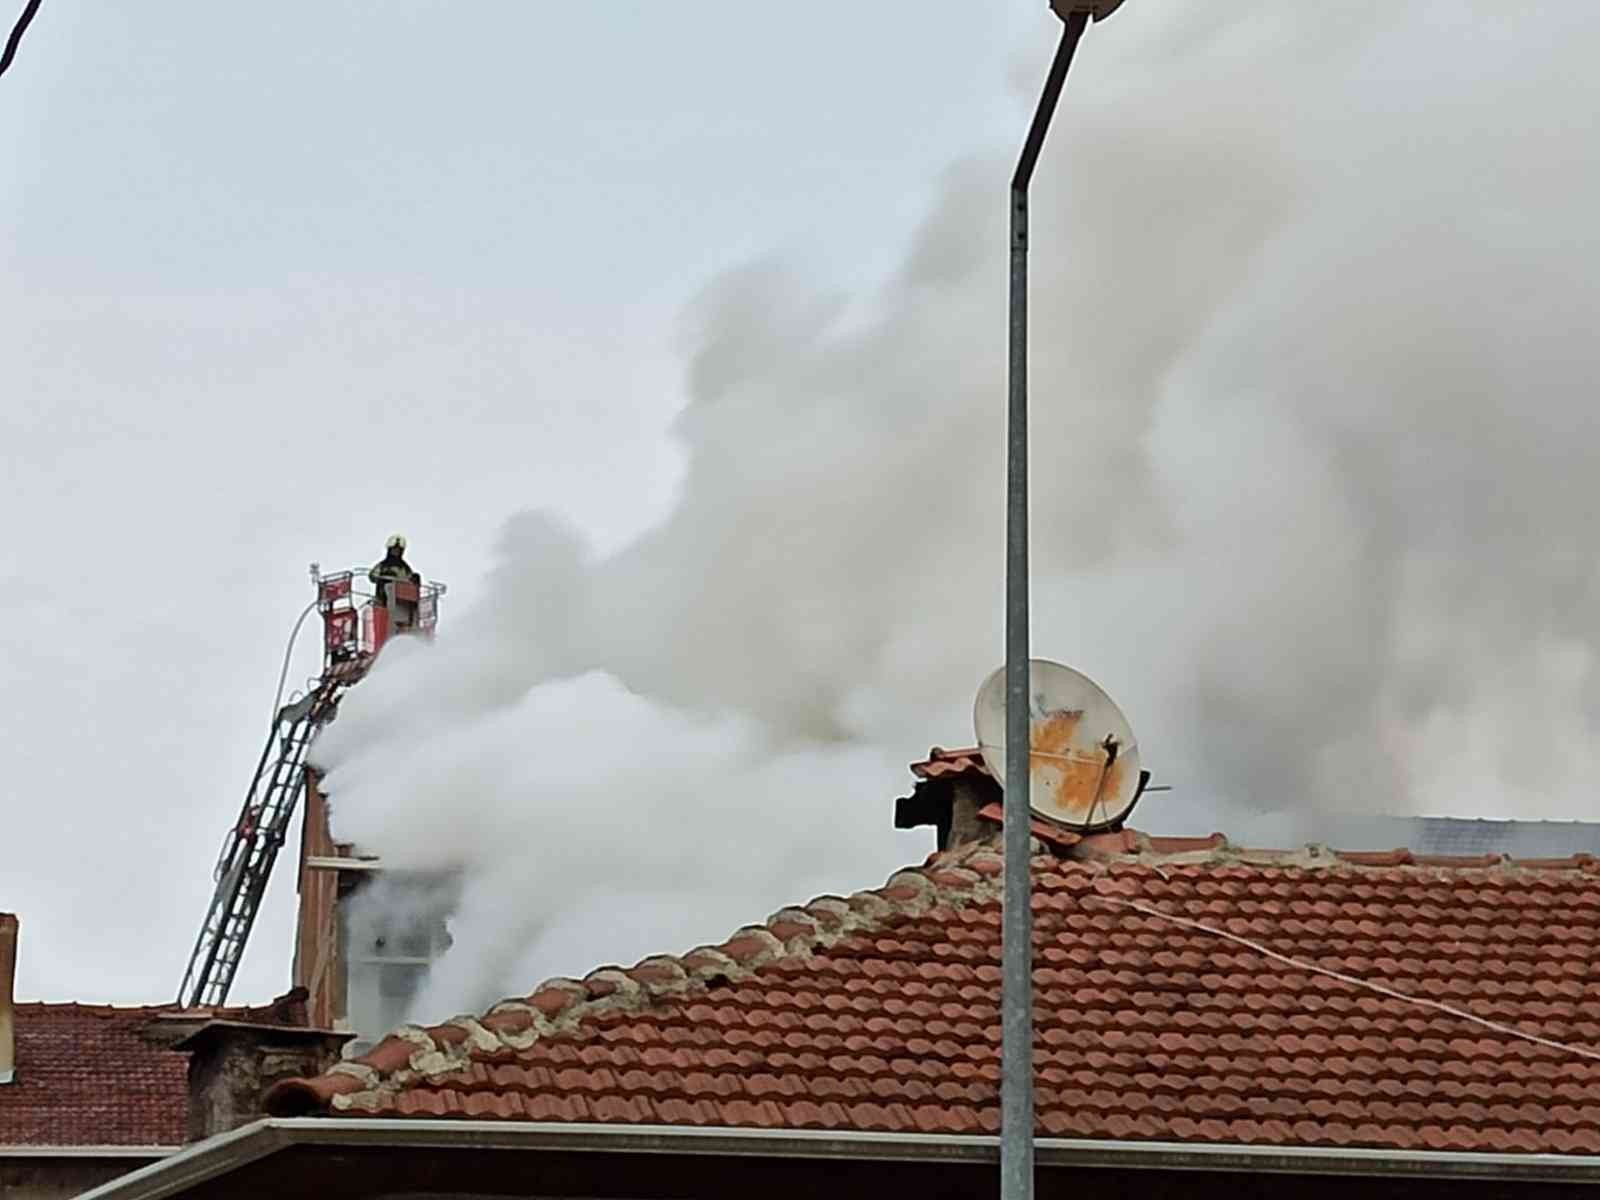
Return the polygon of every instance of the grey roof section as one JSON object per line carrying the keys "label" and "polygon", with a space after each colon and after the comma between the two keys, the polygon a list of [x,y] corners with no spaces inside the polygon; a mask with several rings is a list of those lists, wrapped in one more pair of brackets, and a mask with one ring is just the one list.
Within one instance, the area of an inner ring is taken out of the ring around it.
{"label": "grey roof section", "polygon": [[1559,858],[1578,853],[1600,854],[1600,823],[1569,821],[1530,821],[1473,819],[1442,817],[1342,816],[1315,821],[1311,839],[1343,849],[1378,849],[1407,848],[1420,855],[1503,855],[1512,859]]}

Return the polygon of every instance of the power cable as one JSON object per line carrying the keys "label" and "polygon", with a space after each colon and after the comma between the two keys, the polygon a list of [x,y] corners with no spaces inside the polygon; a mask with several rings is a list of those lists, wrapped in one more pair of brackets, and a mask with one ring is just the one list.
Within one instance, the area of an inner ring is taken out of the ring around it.
{"label": "power cable", "polygon": [[43,0],[27,0],[25,7],[13,28],[0,55],[0,75],[3,75],[12,63],[23,35],[34,18]]}
{"label": "power cable", "polygon": [[1600,1051],[1544,1037],[1432,999],[1410,995],[1393,988],[1274,951],[1255,941],[1192,919],[1166,912],[1150,904],[1099,894],[1094,899],[1134,910],[1146,915],[1233,942],[1279,963],[1327,977],[1407,1003],[1439,1011],[1507,1036],[1593,1060],[1600,1060]]}

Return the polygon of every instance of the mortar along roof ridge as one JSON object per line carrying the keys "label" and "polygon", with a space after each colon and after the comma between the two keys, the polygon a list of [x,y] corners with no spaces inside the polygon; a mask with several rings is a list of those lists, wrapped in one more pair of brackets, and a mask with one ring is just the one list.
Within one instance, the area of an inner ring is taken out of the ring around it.
{"label": "mortar along roof ridge", "polygon": [[[1582,851],[1565,857],[1516,857],[1496,851],[1478,855],[1425,855],[1404,846],[1379,849],[1342,848],[1326,843],[1308,843],[1298,848],[1259,848],[1234,845],[1219,831],[1204,838],[1151,836],[1129,829],[1085,838],[1035,816],[1033,820],[1034,832],[1063,851],[1087,841],[1086,849],[1073,851],[1074,856],[1088,856],[1103,860],[1118,853],[1111,839],[1127,838],[1122,854],[1175,856],[1215,850],[1220,858],[1251,863],[1291,859],[1304,866],[1332,865],[1308,860],[1321,858],[1336,859],[1360,866],[1389,867],[1417,866],[1462,869],[1498,867],[1537,870],[1594,868],[1595,855]],[[909,765],[914,776],[923,783],[972,775],[994,779],[979,746],[949,748],[932,745],[925,759]],[[1420,817],[1416,820],[1469,821],[1480,825],[1533,824],[1548,826],[1579,826],[1583,822],[1546,819],[1520,823],[1511,819]],[[1003,809],[997,800],[980,809],[980,815],[998,822]]]}
{"label": "mortar along roof ridge", "polygon": [[[882,887],[842,896],[823,894],[801,905],[780,908],[762,924],[741,926],[720,944],[699,946],[682,954],[648,956],[629,968],[602,965],[581,978],[547,978],[524,997],[503,999],[480,1016],[463,1014],[433,1026],[402,1025],[363,1055],[336,1065],[321,1077],[284,1080],[269,1090],[263,1105],[271,1115],[297,1115],[314,1108],[357,1109],[370,1107],[373,1094],[399,1090],[420,1077],[437,1077],[468,1066],[473,1051],[523,1050],[538,1040],[574,1032],[584,1017],[615,1010],[638,1011],[662,999],[680,998],[720,982],[739,982],[776,961],[803,958],[848,936],[875,931],[892,920],[997,897],[1004,863],[997,846],[982,842],[929,856],[923,865],[894,871]],[[1035,870],[1055,862],[1035,841]]]}
{"label": "mortar along roof ridge", "polygon": [[1066,856],[1073,859],[1169,867],[1217,865],[1238,865],[1258,867],[1293,867],[1322,870],[1443,870],[1454,872],[1481,871],[1497,875],[1564,870],[1600,873],[1600,860],[1588,852],[1578,852],[1563,858],[1516,858],[1499,852],[1476,855],[1423,855],[1404,847],[1381,850],[1342,849],[1322,843],[1308,843],[1296,848],[1267,848],[1236,845],[1219,831],[1205,838],[1152,836],[1130,828],[1112,833],[1087,836],[1078,841]]}

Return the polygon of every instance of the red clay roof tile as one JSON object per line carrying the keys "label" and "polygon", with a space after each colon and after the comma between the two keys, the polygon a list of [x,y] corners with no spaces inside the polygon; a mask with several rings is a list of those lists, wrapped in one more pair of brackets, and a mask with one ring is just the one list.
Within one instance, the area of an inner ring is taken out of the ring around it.
{"label": "red clay roof tile", "polygon": [[186,1140],[189,1053],[176,1047],[186,1035],[210,1020],[305,1027],[307,991],[297,987],[265,1004],[250,1006],[208,1006],[179,1009],[176,1005],[130,1006],[30,1002],[15,1005],[15,1079],[0,1088],[0,1146],[180,1146]]}
{"label": "red clay roof tile", "polygon": [[40,1003],[22,1003],[15,1005],[15,1079],[0,1088],[0,1155],[4,1146],[181,1146],[186,1139],[188,1055],[144,1036],[147,1026],[172,1008]]}
{"label": "red clay roof tile", "polygon": [[911,764],[910,769],[915,776],[922,779],[931,779],[969,774],[991,775],[978,747],[948,750],[933,746],[926,760]]}
{"label": "red clay roof tile", "polygon": [[[1481,860],[1416,861],[1408,854],[1275,853],[1265,861],[1212,839],[1154,839],[1127,832],[1078,857],[1034,859],[1039,1127],[1056,1136],[1589,1154],[1600,1147],[1600,1061],[1581,1052],[1600,1040],[1600,1021],[1583,1020],[1600,1000],[1600,890],[1585,864],[1522,866]],[[406,1031],[336,1073],[274,1089],[271,1111],[446,1113],[544,1121],[610,1121],[961,1133],[998,1129],[999,854],[982,844],[937,857],[875,892],[784,911],[714,947],[573,981],[552,981],[482,1020],[497,1048],[442,1028]],[[427,1040],[449,1065],[430,1076],[408,1065]]]}
{"label": "red clay roof tile", "polygon": [[[1069,849],[1084,840],[1082,835],[1040,818],[1030,818],[1030,829],[1033,837],[1062,849]],[[1003,806],[997,802],[993,802],[980,809],[978,815],[987,820],[997,823],[1003,822]]]}

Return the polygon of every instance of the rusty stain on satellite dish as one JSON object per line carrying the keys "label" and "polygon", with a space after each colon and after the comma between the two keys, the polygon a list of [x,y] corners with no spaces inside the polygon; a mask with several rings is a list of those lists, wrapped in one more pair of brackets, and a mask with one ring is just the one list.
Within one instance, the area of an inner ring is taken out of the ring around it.
{"label": "rusty stain on satellite dish", "polygon": [[[1140,781],[1138,746],[1130,726],[1110,697],[1086,676],[1060,664],[1034,659],[1030,666],[1030,806],[1035,814],[1082,832],[1118,826],[1137,801]],[[1005,777],[1005,681],[1003,668],[991,675],[979,692],[974,713],[979,744],[990,771],[1003,784]]]}

